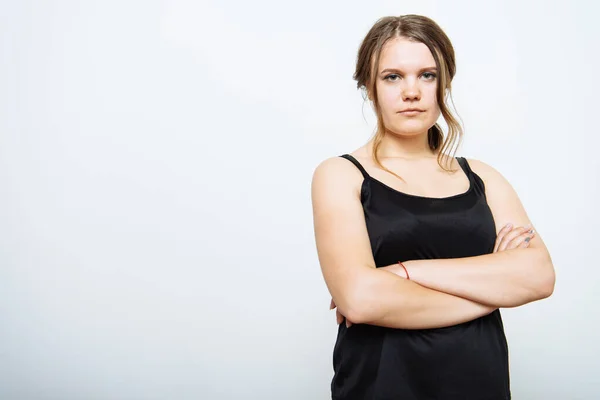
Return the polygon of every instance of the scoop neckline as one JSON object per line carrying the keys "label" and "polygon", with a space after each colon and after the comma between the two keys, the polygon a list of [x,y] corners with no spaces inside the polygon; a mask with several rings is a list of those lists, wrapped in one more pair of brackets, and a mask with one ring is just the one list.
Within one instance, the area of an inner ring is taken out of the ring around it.
{"label": "scoop neckline", "polygon": [[367,179],[376,183],[391,191],[409,198],[428,200],[449,200],[462,197],[468,195],[472,192],[474,187],[472,179],[468,175],[461,166],[461,170],[465,173],[469,181],[469,185],[468,189],[464,192],[449,196],[443,197],[432,197],[416,195],[400,191],[396,189],[369,175],[364,179],[363,183],[367,181]]}
{"label": "scoop neckline", "polygon": [[442,197],[433,197],[423,196],[407,193],[394,188],[375,178],[368,174],[364,168],[356,158],[352,154],[347,153],[354,161],[360,165],[359,169],[361,169],[363,173],[364,178],[361,187],[361,192],[367,179],[371,181],[375,182],[381,186],[391,191],[406,197],[410,198],[428,200],[432,201],[439,200],[449,200],[463,197],[468,195],[472,192],[474,188],[474,184],[473,179],[469,171],[465,170],[458,157],[453,157],[458,163],[460,168],[463,172],[467,178],[469,182],[469,186],[465,192],[459,193],[454,195]]}

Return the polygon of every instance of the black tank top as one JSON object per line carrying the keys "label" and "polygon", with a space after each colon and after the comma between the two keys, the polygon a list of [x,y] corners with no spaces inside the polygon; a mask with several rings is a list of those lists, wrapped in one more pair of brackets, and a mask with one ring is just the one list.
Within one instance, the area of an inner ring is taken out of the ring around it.
{"label": "black tank top", "polygon": [[[508,350],[500,312],[496,310],[490,314],[465,323],[443,328],[423,329],[395,329],[359,323],[346,329],[345,323],[340,323],[333,353],[334,376],[331,384],[332,400],[504,400],[511,399],[509,377]],[[464,158],[458,156],[457,161],[469,180],[470,186],[466,192],[445,198],[428,198],[400,192],[371,177],[357,160],[347,153],[341,156],[354,163],[364,176],[361,188],[361,199],[373,255],[377,268],[408,260],[470,257],[493,252],[496,236],[494,219],[486,201],[484,182],[470,167]]]}

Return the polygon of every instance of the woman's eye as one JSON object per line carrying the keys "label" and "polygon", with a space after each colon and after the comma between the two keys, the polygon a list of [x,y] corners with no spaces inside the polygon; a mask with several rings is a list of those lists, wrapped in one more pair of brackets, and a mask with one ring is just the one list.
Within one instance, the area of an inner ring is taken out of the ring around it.
{"label": "woman's eye", "polygon": [[[387,76],[383,79],[385,80],[393,82],[399,80],[400,78],[400,76],[396,74],[391,74]],[[437,76],[433,73],[427,72],[422,74],[423,77],[428,80],[434,80],[436,77]]]}

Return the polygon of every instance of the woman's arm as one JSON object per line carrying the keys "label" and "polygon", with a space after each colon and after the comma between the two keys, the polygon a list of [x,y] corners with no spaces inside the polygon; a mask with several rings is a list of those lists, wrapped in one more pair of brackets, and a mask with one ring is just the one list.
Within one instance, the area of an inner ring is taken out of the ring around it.
{"label": "woman's arm", "polygon": [[373,272],[381,272],[390,276],[372,276],[363,284],[364,291],[360,299],[363,303],[362,313],[348,318],[353,323],[363,323],[385,327],[409,329],[423,329],[445,327],[473,320],[493,312],[497,307],[485,305],[466,299],[426,288],[383,269],[379,268]]}
{"label": "woman's arm", "polygon": [[[520,248],[474,257],[450,259],[420,260],[410,260],[404,263],[408,270],[411,279],[422,286],[469,299],[481,303],[496,307],[514,307],[551,296],[554,289],[555,274],[551,257],[538,231],[537,236],[531,241],[528,248]],[[487,201],[496,222],[497,232],[509,221],[515,225],[531,224],[520,200],[515,191],[505,178],[489,165],[477,160],[468,160],[471,167],[485,182]]]}
{"label": "woman's arm", "polygon": [[448,326],[471,320],[490,313],[496,308],[430,289],[400,277],[389,271],[375,268],[360,198],[361,173],[347,161],[337,156],[321,163],[314,172],[312,184],[313,217],[318,256],[324,278],[329,291],[340,312],[354,323],[365,323],[396,328],[419,329]]}

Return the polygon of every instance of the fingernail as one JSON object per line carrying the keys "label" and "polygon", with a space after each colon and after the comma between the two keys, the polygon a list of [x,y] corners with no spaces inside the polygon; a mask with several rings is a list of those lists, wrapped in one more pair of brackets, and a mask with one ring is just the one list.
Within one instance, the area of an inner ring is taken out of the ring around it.
{"label": "fingernail", "polygon": [[512,228],[513,224],[512,226],[512,223],[509,223],[504,227],[508,228]]}

